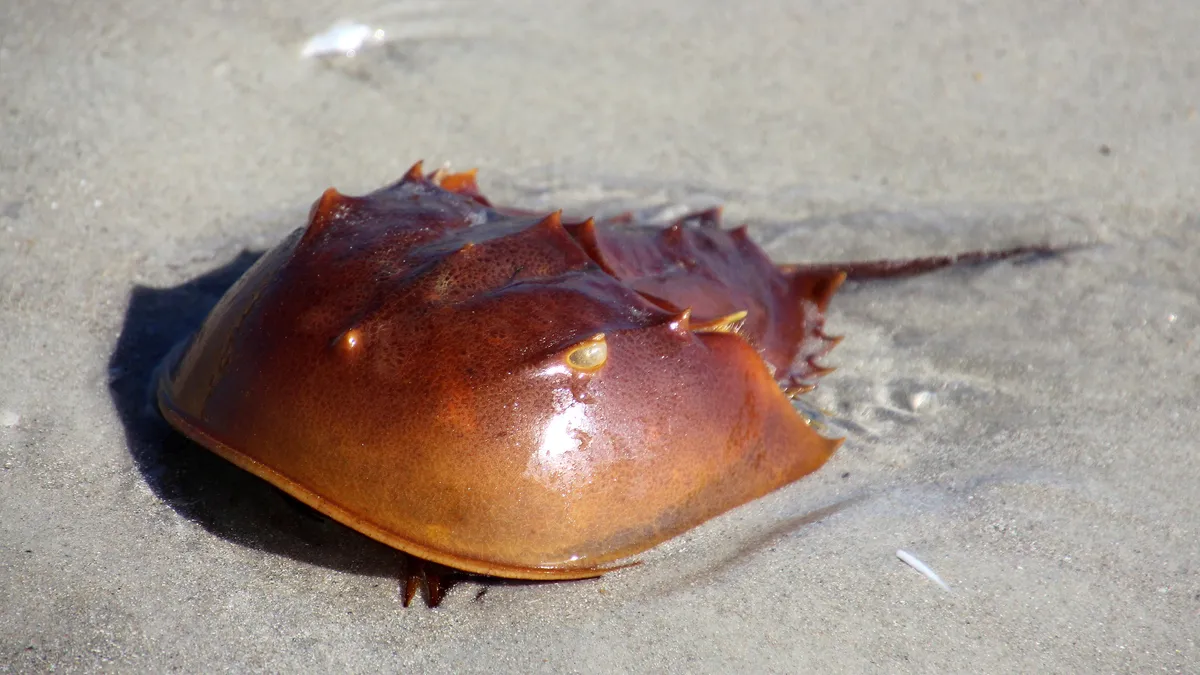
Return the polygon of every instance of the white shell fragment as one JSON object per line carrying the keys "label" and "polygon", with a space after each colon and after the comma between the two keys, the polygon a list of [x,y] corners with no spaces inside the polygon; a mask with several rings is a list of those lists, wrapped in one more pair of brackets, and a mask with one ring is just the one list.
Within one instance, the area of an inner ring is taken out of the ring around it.
{"label": "white shell fragment", "polygon": [[944,582],[941,578],[924,563],[911,554],[899,548],[896,552],[897,557],[904,562],[937,584],[943,589],[948,592],[952,592],[950,586]]}
{"label": "white shell fragment", "polygon": [[356,19],[343,18],[336,21],[327,29],[310,37],[301,50],[301,58],[356,57],[362,50],[388,43],[420,43],[430,41],[465,40],[488,35],[507,24],[512,28],[519,28],[525,24],[505,20],[495,12],[497,6],[493,3],[485,13],[488,18],[485,24],[476,19],[481,13],[473,0],[399,0],[388,3],[359,15]]}
{"label": "white shell fragment", "polygon": [[935,398],[935,394],[930,391],[919,391],[910,395],[909,400],[909,406],[911,411],[915,413],[930,407]]}
{"label": "white shell fragment", "polygon": [[351,21],[338,21],[325,31],[312,36],[305,44],[300,52],[303,57],[318,57],[336,54],[353,57],[364,47],[383,43],[386,37],[385,31],[365,24]]}

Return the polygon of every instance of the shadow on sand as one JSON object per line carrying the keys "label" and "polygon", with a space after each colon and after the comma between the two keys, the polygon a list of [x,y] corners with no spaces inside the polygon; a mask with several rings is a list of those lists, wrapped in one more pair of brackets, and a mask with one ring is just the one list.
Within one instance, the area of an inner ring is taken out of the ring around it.
{"label": "shadow on sand", "polygon": [[[124,428],[131,456],[151,491],[181,515],[228,541],[311,564],[356,574],[397,579],[397,590],[414,563],[408,556],[328,518],[261,479],[228,462],[170,428],[156,408],[154,390],[157,369],[170,350],[195,332],[222,296],[263,253],[245,251],[228,264],[181,285],[164,289],[136,286],[131,293],[122,329],[109,363],[109,392]],[[446,569],[443,574],[443,590],[467,578],[484,585],[474,597],[480,601],[492,586],[542,584],[465,575]]]}
{"label": "shadow on sand", "polygon": [[403,555],[321,515],[262,480],[238,468],[175,432],[160,416],[154,403],[153,382],[159,363],[174,346],[195,332],[225,291],[257,260],[261,253],[243,252],[230,263],[177,287],[161,289],[138,286],[132,291],[121,333],[109,363],[110,394],[125,430],[128,446],[138,469],[156,495],[185,517],[217,535],[240,544],[320,566],[374,576],[396,577],[404,568]]}

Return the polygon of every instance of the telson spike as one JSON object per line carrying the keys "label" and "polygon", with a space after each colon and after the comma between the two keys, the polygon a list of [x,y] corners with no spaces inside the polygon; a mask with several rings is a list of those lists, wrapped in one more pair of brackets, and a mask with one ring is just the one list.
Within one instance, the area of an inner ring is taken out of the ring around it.
{"label": "telson spike", "polygon": [[747,310],[742,310],[730,314],[697,324],[693,324],[691,330],[695,333],[736,333],[741,327],[748,314]]}
{"label": "telson spike", "polygon": [[301,240],[301,246],[310,244],[337,218],[339,209],[345,198],[333,187],[327,189],[313,205],[310,211],[308,226]]}

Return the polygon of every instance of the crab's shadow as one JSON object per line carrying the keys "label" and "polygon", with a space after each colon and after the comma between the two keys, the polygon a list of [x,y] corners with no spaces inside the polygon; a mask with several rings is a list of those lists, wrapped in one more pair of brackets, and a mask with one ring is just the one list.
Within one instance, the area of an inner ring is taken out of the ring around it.
{"label": "crab's shadow", "polygon": [[325,567],[373,576],[394,577],[403,571],[405,560],[402,554],[322,516],[257,477],[239,469],[174,431],[160,416],[155,405],[153,387],[157,366],[174,346],[195,332],[225,291],[261,256],[261,252],[243,251],[234,261],[174,288],[135,287],[131,294],[122,330],[109,363],[109,391],[127,435],[127,444],[137,467],[151,490],[177,513],[217,535],[240,544]]}

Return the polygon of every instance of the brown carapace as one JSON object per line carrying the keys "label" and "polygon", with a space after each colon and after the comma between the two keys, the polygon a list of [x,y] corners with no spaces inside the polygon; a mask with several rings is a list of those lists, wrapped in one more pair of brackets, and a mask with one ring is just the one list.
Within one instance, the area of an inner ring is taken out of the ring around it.
{"label": "brown carapace", "polygon": [[630,557],[715,516],[799,479],[824,464],[840,443],[816,433],[790,402],[830,371],[817,361],[839,341],[823,332],[826,306],[844,278],[905,275],[964,261],[977,262],[1037,251],[1043,247],[917,261],[775,266],[741,229],[721,230],[718,210],[692,214],[661,230],[621,218],[564,223],[559,213],[537,215],[492,206],[476,187],[473,173],[423,175],[419,162],[400,182],[361,198],[328,191],[314,204],[309,223],[267,253],[228,291],[190,342],[164,370],[157,397],[165,418],[182,433],[319,511],[424,562],[410,569],[404,604],[425,581],[431,606],[440,600],[446,569],[515,579],[559,580],[595,577],[623,565]]}

